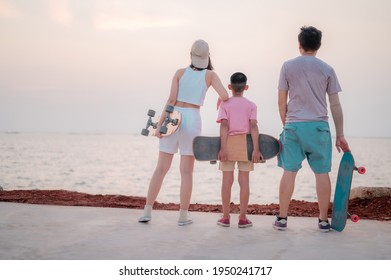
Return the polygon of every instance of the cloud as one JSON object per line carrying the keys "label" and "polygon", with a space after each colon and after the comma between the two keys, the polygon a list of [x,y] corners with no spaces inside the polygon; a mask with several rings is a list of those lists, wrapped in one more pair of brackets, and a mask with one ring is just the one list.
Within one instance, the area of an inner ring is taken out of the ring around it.
{"label": "cloud", "polygon": [[73,20],[72,12],[70,8],[69,1],[67,0],[57,0],[55,1],[48,1],[48,9],[50,18],[55,22],[65,26],[69,26],[72,24]]}
{"label": "cloud", "polygon": [[21,16],[21,12],[15,7],[11,4],[7,2],[0,2],[0,17],[14,18],[19,17]]}
{"label": "cloud", "polygon": [[[152,5],[149,1],[135,1],[122,0],[118,1],[102,1],[96,2],[92,11],[92,22],[94,27],[98,30],[120,30],[134,32],[147,29],[156,29],[177,27],[183,25],[185,22],[184,16],[177,12],[167,8],[167,3],[163,1],[156,1],[156,3]],[[171,4],[177,6],[177,0],[176,0]]]}
{"label": "cloud", "polygon": [[102,14],[95,15],[94,25],[96,29],[101,30],[118,30],[137,31],[145,29],[156,28],[163,28],[179,26],[184,24],[184,20],[180,19],[169,18],[165,18],[154,16],[143,15],[139,15],[128,17],[116,15]]}

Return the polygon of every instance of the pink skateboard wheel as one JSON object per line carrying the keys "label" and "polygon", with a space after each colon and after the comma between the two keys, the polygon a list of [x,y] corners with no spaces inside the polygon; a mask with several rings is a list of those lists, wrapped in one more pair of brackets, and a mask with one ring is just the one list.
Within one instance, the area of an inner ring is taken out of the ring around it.
{"label": "pink skateboard wheel", "polygon": [[357,170],[359,174],[365,174],[366,172],[366,168],[364,167],[358,167]]}
{"label": "pink skateboard wheel", "polygon": [[354,214],[352,215],[351,216],[351,221],[353,221],[355,223],[359,221],[359,216]]}

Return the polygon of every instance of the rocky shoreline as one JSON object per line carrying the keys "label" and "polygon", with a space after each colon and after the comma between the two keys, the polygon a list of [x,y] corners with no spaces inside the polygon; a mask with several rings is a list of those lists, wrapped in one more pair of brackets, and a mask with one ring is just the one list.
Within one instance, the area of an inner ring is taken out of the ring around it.
{"label": "rocky shoreline", "polygon": [[[117,195],[96,195],[84,193],[62,190],[0,190],[0,202],[9,202],[35,204],[50,205],[75,206],[104,207],[138,209],[142,209],[145,203],[145,197]],[[349,200],[349,212],[357,215],[362,219],[370,219],[374,220],[387,221],[391,220],[391,196],[387,193],[381,196],[357,197]],[[318,217],[318,206],[316,202],[311,202],[292,200],[289,213],[289,216]],[[275,215],[278,211],[278,204],[250,204],[248,208],[248,213],[258,215]],[[200,204],[196,203],[190,205],[190,211],[207,212],[221,212],[221,205],[217,204]],[[173,203],[162,203],[156,202],[154,206],[155,210],[178,210],[180,205]],[[231,202],[231,213],[239,213],[239,205]],[[331,206],[329,212],[331,217]]]}

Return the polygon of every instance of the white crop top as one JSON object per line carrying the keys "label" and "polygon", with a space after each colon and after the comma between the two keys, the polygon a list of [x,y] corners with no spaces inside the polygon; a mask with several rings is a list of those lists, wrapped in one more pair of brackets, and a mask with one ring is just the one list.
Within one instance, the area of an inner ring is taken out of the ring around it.
{"label": "white crop top", "polygon": [[205,80],[206,70],[198,71],[194,71],[191,67],[187,67],[184,73],[179,81],[179,85],[177,99],[179,101],[201,106],[203,105],[207,89],[206,81]]}

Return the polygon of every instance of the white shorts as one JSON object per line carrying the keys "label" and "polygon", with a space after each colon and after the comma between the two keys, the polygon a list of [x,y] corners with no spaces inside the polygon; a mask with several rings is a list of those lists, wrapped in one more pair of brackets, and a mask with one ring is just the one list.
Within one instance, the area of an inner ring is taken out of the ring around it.
{"label": "white shorts", "polygon": [[197,136],[201,135],[202,123],[201,119],[200,110],[193,108],[189,108],[175,107],[174,110],[180,112],[182,116],[182,121],[176,132],[168,136],[160,138],[159,145],[159,150],[166,153],[173,154],[177,153],[179,148],[181,155],[193,155],[193,139]]}

